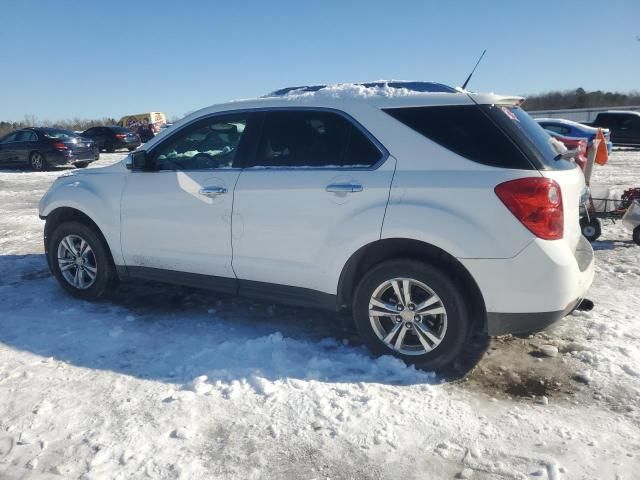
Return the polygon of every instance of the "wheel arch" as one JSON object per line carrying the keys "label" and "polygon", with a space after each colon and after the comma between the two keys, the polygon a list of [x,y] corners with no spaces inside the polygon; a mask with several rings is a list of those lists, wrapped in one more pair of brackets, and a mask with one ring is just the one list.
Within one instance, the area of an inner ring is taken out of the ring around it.
{"label": "wheel arch", "polygon": [[466,268],[454,257],[440,248],[419,240],[402,238],[379,239],[362,247],[351,256],[343,268],[339,278],[337,295],[339,309],[350,309],[354,293],[361,277],[371,268],[384,261],[399,258],[405,258],[422,261],[431,264],[445,272],[452,274],[462,287],[462,293],[464,297],[470,299],[468,305],[473,323],[472,328],[486,330],[486,309],[483,296],[476,282]]}
{"label": "wheel arch", "polygon": [[94,230],[102,242],[108,254],[111,265],[115,268],[115,264],[111,250],[107,241],[102,231],[95,221],[85,213],[73,207],[58,207],[50,212],[46,218],[44,232],[44,245],[45,253],[49,252],[49,243],[51,235],[60,224],[70,221],[75,221],[83,224]]}

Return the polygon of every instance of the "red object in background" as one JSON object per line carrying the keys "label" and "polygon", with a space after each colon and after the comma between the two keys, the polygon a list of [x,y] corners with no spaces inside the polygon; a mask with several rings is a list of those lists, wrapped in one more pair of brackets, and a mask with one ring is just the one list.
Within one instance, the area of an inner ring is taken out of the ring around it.
{"label": "red object in background", "polygon": [[61,141],[55,141],[51,143],[52,147],[60,151],[68,150],[69,148],[66,144]]}
{"label": "red object in background", "polygon": [[574,158],[577,163],[583,171],[587,161],[587,156],[588,140],[581,138],[569,137],[565,137],[556,133],[553,137],[564,144],[567,149],[572,150],[577,150],[577,154]]}

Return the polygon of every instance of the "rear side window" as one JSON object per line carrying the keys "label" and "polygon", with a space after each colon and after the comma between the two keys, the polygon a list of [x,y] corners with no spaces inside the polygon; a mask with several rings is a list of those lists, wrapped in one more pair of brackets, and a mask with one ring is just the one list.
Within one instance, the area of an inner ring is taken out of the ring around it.
{"label": "rear side window", "polygon": [[478,163],[499,167],[523,169],[529,169],[533,167],[513,143],[487,116],[478,106],[472,105],[453,106],[419,107],[388,109],[384,111],[424,136],[459,155]]}
{"label": "rear side window", "polygon": [[384,111],[424,136],[450,150],[472,161],[490,166],[517,169],[566,169],[573,168],[573,164],[564,160],[555,160],[557,154],[551,144],[550,136],[528,114],[518,107],[493,105],[460,105],[454,106],[420,107],[389,109]]}
{"label": "rear side window", "polygon": [[248,167],[328,168],[335,167],[370,167],[382,159],[382,153],[362,131],[344,117],[334,112],[307,110],[277,110],[265,112],[262,130],[255,157]]}

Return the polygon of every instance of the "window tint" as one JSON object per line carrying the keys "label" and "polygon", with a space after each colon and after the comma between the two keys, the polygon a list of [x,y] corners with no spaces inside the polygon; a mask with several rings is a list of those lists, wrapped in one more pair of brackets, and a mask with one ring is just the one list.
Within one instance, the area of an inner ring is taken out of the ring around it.
{"label": "window tint", "polygon": [[480,108],[474,105],[465,105],[461,106],[445,106],[386,109],[387,113],[419,133],[448,149],[470,160],[487,165],[502,167],[532,169],[531,165],[519,150],[509,139],[487,116]]}
{"label": "window tint", "polygon": [[568,127],[556,124],[541,124],[541,126],[547,130],[549,130],[555,132],[559,134],[564,135],[568,134],[571,131]]}
{"label": "window tint", "polygon": [[27,142],[34,141],[32,139],[34,135],[31,131],[25,130],[26,131],[22,131],[18,132],[15,141],[18,142]]}
{"label": "window tint", "polygon": [[551,144],[550,137],[541,126],[519,107],[494,105],[463,105],[458,106],[403,108],[384,110],[388,113],[418,132],[448,149],[470,160],[487,165],[506,168],[525,169],[570,169],[576,167],[573,163],[563,160],[556,160],[557,155]]}
{"label": "window tint", "polygon": [[560,159],[547,132],[524,111],[518,106],[483,105],[479,107],[497,124],[518,147],[535,167],[542,170],[564,170],[576,168],[575,162]]}
{"label": "window tint", "polygon": [[5,137],[2,141],[3,144],[6,143],[14,142],[19,132],[14,132]]}
{"label": "window tint", "polygon": [[240,115],[224,118],[218,117],[199,122],[194,126],[178,132],[160,145],[153,153],[156,168],[163,170],[192,170],[232,168],[242,139],[246,130],[248,119],[248,115]]}
{"label": "window tint", "polygon": [[343,167],[369,167],[381,160],[382,154],[369,138],[346,118],[333,112],[308,110],[286,111],[270,111],[265,114],[261,137],[259,141],[255,159],[249,166],[266,167],[298,167],[302,168]]}
{"label": "window tint", "polygon": [[607,114],[599,114],[597,117],[596,124],[601,125],[615,127],[619,126],[622,116]]}
{"label": "window tint", "polygon": [[79,136],[72,131],[60,129],[46,129],[42,131],[45,137],[53,139],[68,140]]}

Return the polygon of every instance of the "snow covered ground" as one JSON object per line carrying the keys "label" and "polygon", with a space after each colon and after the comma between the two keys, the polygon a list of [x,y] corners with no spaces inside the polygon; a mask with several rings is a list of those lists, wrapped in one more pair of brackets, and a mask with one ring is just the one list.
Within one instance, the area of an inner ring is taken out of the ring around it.
{"label": "snow covered ground", "polygon": [[[48,272],[42,251],[42,223],[37,216],[37,201],[60,172],[33,173],[16,170],[0,170],[0,478],[53,478],[392,479],[476,478],[481,479],[635,479],[640,475],[640,250],[620,224],[605,227],[601,241],[596,242],[596,280],[589,296],[597,303],[594,312],[573,314],[551,331],[524,339],[505,337],[493,340],[477,367],[463,380],[447,381],[409,367],[390,357],[374,359],[342,328],[339,319],[327,313],[268,305],[184,288],[150,284],[124,285],[113,300],[92,304],[66,297]],[[640,152],[616,151],[607,166],[596,168],[594,183],[611,186],[640,185]],[[105,154],[94,167],[120,160],[124,154]]]}

